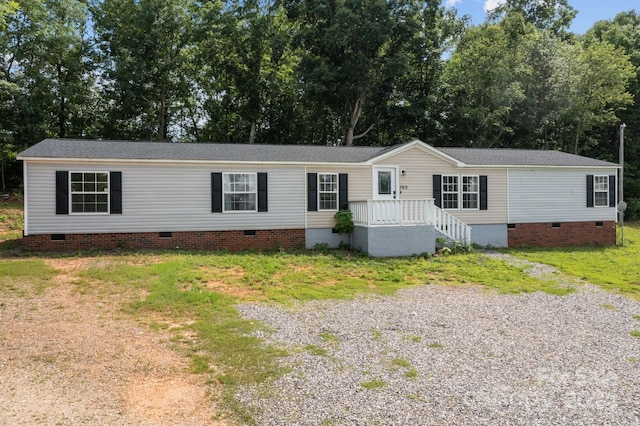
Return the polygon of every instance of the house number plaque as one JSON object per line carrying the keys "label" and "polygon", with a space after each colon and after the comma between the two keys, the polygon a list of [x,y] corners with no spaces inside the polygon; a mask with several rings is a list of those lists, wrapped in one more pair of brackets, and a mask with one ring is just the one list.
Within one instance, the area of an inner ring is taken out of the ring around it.
{"label": "house number plaque", "polygon": [[400,190],[406,190],[408,189],[408,185],[400,185]]}

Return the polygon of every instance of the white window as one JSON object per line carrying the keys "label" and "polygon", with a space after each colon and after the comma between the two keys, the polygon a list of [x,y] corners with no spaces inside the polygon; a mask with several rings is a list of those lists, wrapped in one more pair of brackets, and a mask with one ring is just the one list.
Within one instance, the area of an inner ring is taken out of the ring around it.
{"label": "white window", "polygon": [[223,212],[246,211],[254,212],[257,211],[257,177],[256,173],[223,173]]}
{"label": "white window", "polygon": [[594,176],[594,206],[598,207],[599,206],[608,207],[609,189],[609,176]]}
{"label": "white window", "polygon": [[442,207],[445,209],[458,209],[459,204],[458,203],[459,186],[458,183],[458,176],[448,176],[444,175],[446,176],[442,176]]}
{"label": "white window", "polygon": [[479,176],[462,176],[462,209],[478,209],[479,205]]}
{"label": "white window", "polygon": [[109,172],[70,172],[71,213],[109,213]]}
{"label": "white window", "polygon": [[338,210],[338,174],[318,173],[318,210]]}

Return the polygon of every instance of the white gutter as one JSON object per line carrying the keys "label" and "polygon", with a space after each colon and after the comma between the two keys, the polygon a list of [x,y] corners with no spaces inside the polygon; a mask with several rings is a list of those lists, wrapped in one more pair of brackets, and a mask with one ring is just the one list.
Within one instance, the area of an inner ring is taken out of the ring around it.
{"label": "white gutter", "polygon": [[325,162],[303,161],[257,161],[253,160],[249,161],[233,160],[191,160],[169,159],[144,159],[94,158],[75,158],[53,157],[17,157],[17,160],[48,163],[55,162],[85,163],[89,162],[98,163],[150,163],[173,164],[180,163],[206,165],[208,164],[255,165],[308,166],[306,165],[323,166],[339,166],[343,167],[366,166],[370,165],[371,161],[361,162]]}
{"label": "white gutter", "polygon": [[[136,159],[102,158],[98,159],[94,158],[75,158],[53,157],[26,157],[18,156],[17,160],[48,163],[55,162],[60,162],[85,163],[89,162],[98,163],[137,163],[176,164],[176,163],[205,165],[207,164],[240,165],[259,165],[306,166],[310,165],[317,166],[364,167],[373,165],[380,160],[380,157],[362,162],[329,162],[299,161],[267,161],[217,160],[191,160],[169,159]],[[458,162],[455,167],[463,169],[469,168],[476,169],[506,169],[504,168],[524,169],[620,169],[621,165],[612,163],[609,165],[578,165],[574,166],[566,165],[494,165],[477,165]]]}

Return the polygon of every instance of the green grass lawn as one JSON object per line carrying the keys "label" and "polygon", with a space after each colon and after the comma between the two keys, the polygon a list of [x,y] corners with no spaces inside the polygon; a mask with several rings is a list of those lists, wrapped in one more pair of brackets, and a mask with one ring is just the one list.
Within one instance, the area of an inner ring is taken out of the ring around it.
{"label": "green grass lawn", "polygon": [[[89,267],[73,273],[71,282],[79,293],[117,294],[122,312],[154,328],[173,331],[175,347],[189,357],[193,373],[205,374],[221,386],[226,406],[246,423],[252,421],[232,397],[237,385],[262,383],[283,373],[277,359],[288,354],[281,348],[267,347],[251,333],[265,327],[259,323],[242,319],[235,306],[248,301],[289,305],[312,300],[352,298],[365,293],[387,295],[415,285],[484,286],[489,291],[512,293],[541,291],[561,295],[576,290],[558,282],[530,277],[523,268],[479,253],[468,253],[448,256],[377,259],[347,251],[246,253],[174,252],[93,252],[89,254],[16,254],[0,243],[0,298],[5,292],[34,297],[60,281],[53,277],[65,273],[47,266],[50,259],[84,262]],[[602,286],[606,289],[637,297],[640,292],[640,266],[636,262],[640,253],[640,225],[627,225],[626,244],[622,247],[551,250],[509,250],[511,254],[531,260],[552,264],[566,273]],[[21,217],[16,217],[16,206],[0,206],[0,215],[6,228],[21,226]]]}
{"label": "green grass lawn", "polygon": [[[565,273],[598,285],[609,291],[621,293],[636,298],[640,298],[640,223],[635,223],[625,224],[624,235],[624,246],[606,247],[586,247],[578,248],[510,250],[509,253],[532,261],[544,263],[554,266]],[[620,241],[620,228],[618,232]]]}

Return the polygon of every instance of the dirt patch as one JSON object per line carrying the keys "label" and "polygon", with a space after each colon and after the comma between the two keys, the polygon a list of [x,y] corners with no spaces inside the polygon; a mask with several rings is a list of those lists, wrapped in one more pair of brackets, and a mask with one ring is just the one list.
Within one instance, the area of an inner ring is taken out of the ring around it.
{"label": "dirt patch", "polygon": [[79,292],[74,284],[75,274],[94,265],[92,259],[51,259],[46,262],[60,271],[53,285],[40,294],[25,297],[23,292],[0,287],[0,354],[0,425],[64,424],[113,425],[179,425],[228,424],[218,420],[217,409],[209,396],[217,391],[204,382],[204,377],[187,373],[188,360],[171,348],[168,340],[170,336],[152,331],[124,317],[119,311],[118,295],[107,295]]}
{"label": "dirt patch", "polygon": [[201,283],[207,290],[234,296],[243,299],[254,299],[260,296],[260,292],[250,288],[240,280],[245,276],[245,271],[241,268],[225,268],[201,267],[200,270],[207,276],[211,275],[217,278],[213,280],[205,280]]}

